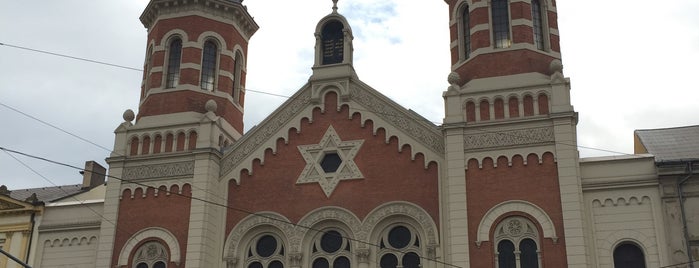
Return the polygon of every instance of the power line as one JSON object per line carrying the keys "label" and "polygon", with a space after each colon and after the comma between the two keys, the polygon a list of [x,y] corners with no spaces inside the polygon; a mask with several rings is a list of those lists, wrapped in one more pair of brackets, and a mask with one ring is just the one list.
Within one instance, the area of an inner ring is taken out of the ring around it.
{"label": "power line", "polygon": [[[168,194],[175,195],[208,204],[221,207],[230,210],[258,217],[261,217],[269,220],[302,228],[310,231],[314,231],[319,233],[328,234],[328,232],[308,226],[298,224],[288,221],[268,216],[240,208],[218,203],[189,195],[171,191],[169,189],[162,191]],[[35,159],[70,168],[82,171],[88,171],[83,168],[42,157],[7,148],[0,146],[0,150],[4,151],[7,153],[12,153]],[[93,173],[115,179],[120,181],[137,185],[151,189],[157,189],[155,187],[142,183],[133,180],[125,179],[107,174],[93,172]],[[433,262],[456,268],[462,268],[459,266],[455,265],[427,257],[422,256],[418,254],[418,257],[427,261]],[[380,245],[345,236],[339,236],[345,239],[381,249]],[[398,249],[390,249],[389,249],[399,253],[405,254],[409,252]]]}
{"label": "power line", "polygon": [[143,70],[126,66],[100,61],[79,57],[63,54],[36,49],[15,45],[0,42],[0,45],[29,51],[46,54],[61,57],[82,61],[88,62],[120,68],[124,69],[137,71],[141,72]]}

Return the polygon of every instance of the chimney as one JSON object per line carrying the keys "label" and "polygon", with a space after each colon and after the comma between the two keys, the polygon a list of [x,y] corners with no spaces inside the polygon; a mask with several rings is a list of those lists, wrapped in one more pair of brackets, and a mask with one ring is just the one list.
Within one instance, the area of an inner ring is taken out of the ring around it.
{"label": "chimney", "polygon": [[83,174],[83,182],[82,189],[90,189],[105,183],[106,169],[95,161],[86,161],[84,171],[80,173]]}

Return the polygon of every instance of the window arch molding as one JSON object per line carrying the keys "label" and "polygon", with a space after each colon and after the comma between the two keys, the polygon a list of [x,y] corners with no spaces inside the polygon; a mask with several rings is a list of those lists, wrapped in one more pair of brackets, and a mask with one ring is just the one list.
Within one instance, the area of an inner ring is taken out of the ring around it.
{"label": "window arch molding", "polygon": [[217,90],[220,64],[221,63],[222,51],[224,51],[225,44],[220,39],[210,36],[206,36],[198,43],[201,49],[201,55],[199,68],[200,74],[199,87],[204,90],[212,91],[213,92]]}
{"label": "window arch molding", "polygon": [[147,240],[142,244],[138,246],[133,256],[132,267],[139,268],[143,265],[147,268],[151,268],[160,267],[164,268],[167,266],[169,253],[167,248],[163,245],[161,241],[157,240]]}
{"label": "window arch molding", "polygon": [[[174,30],[162,40],[166,40],[163,45],[165,53],[164,54],[162,82],[161,87],[164,88],[174,88],[178,85],[182,66],[182,56],[186,41],[186,34],[180,30]],[[175,45],[175,42],[179,42],[179,45]],[[175,51],[176,48],[180,51]]]}
{"label": "window arch molding", "polygon": [[[495,262],[497,267],[512,267],[512,263],[517,267],[522,267],[526,268],[533,267],[541,267],[541,251],[542,247],[540,237],[540,231],[537,225],[528,218],[520,215],[514,215],[503,216],[493,230],[493,249],[496,254]],[[502,264],[503,260],[507,264]]]}
{"label": "window arch molding", "polygon": [[162,241],[163,245],[169,249],[170,256],[168,261],[176,263],[178,266],[180,263],[180,249],[178,241],[172,233],[165,229],[156,227],[144,229],[136,233],[129,238],[122,248],[119,255],[118,261],[118,265],[128,265],[129,258],[133,250],[148,240],[156,238]]}
{"label": "window arch molding", "polygon": [[478,226],[477,233],[476,244],[479,245],[483,242],[490,240],[491,227],[503,216],[508,213],[517,212],[523,213],[531,217],[532,221],[540,225],[542,232],[540,238],[550,238],[557,242],[556,230],[551,219],[544,210],[532,203],[521,200],[511,200],[500,203],[494,206],[485,213]]}
{"label": "window arch molding", "polygon": [[273,233],[281,240],[287,248],[290,248],[290,239],[293,229],[293,225],[282,223],[285,222],[291,222],[287,218],[275,212],[265,211],[249,215],[240,221],[231,231],[228,236],[224,245],[224,262],[233,263],[240,261],[244,258],[247,245],[261,233]]}
{"label": "window arch molding", "polygon": [[600,241],[598,249],[599,258],[608,260],[611,263],[613,263],[613,251],[619,246],[625,243],[628,244],[634,244],[643,252],[647,267],[652,267],[657,266],[660,262],[659,257],[659,248],[655,237],[649,236],[640,231],[632,230],[620,230],[610,234],[605,239]]}

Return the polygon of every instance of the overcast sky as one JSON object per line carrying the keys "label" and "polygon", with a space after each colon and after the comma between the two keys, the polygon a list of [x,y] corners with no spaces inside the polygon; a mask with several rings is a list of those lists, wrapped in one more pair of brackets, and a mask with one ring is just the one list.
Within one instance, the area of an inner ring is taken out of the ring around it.
{"label": "overcast sky", "polygon": [[[558,0],[559,25],[565,77],[571,78],[573,106],[579,112],[578,145],[609,151],[579,148],[583,157],[633,153],[633,130],[691,125],[699,125],[699,67],[699,0],[617,0],[594,4],[590,1]],[[418,1],[394,0],[340,0],[338,9],[350,22],[354,35],[354,65],[360,79],[407,108],[414,110],[436,124],[440,123],[444,115],[442,93],[448,86],[446,78],[450,71],[447,5],[441,0]],[[122,113],[127,109],[137,110],[142,72],[57,57],[4,46],[0,46],[0,102],[109,149],[113,146],[114,130],[122,121]],[[5,1],[0,9],[0,43],[48,51],[136,68],[142,68],[146,45],[146,31],[138,19],[147,0],[47,0],[25,1]],[[317,22],[331,11],[332,1],[326,0],[277,1],[246,0],[244,4],[260,26],[249,46],[247,89],[290,96],[308,80],[313,62],[314,31]],[[47,126],[0,105],[0,146],[82,167],[87,160],[96,160],[104,166],[108,151]],[[75,170],[20,156],[14,156],[42,175],[37,175],[4,152],[0,152],[0,183],[13,189],[81,183],[81,176]],[[283,98],[248,92],[246,99],[245,127],[249,130],[283,102]]]}

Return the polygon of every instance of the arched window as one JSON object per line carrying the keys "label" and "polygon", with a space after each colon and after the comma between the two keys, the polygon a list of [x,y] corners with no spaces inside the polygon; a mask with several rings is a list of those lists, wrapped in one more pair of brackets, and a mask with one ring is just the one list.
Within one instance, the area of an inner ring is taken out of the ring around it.
{"label": "arched window", "polygon": [[509,0],[493,0],[491,8],[492,18],[493,34],[494,44],[496,48],[505,48],[510,47],[511,43],[510,35],[509,14]]}
{"label": "arched window", "polygon": [[544,31],[543,26],[542,7],[539,0],[532,0],[531,3],[532,15],[533,31],[534,43],[540,51],[545,49],[544,42]]}
{"label": "arched window", "polygon": [[615,248],[613,254],[614,263],[614,267],[619,268],[645,268],[645,258],[643,253],[641,249],[637,246],[633,244],[629,243],[623,243]]}
{"label": "arched window", "polygon": [[461,20],[463,40],[462,42],[463,48],[464,59],[468,59],[470,57],[471,49],[471,44],[470,25],[469,21],[470,17],[469,10],[469,6],[466,4],[463,8],[461,15]]}
{"label": "arched window", "polygon": [[144,68],[143,87],[141,98],[145,97],[146,93],[150,88],[150,72],[152,65],[152,59],[153,47],[154,46],[150,45],[147,50],[146,59],[144,64]]}
{"label": "arched window", "polygon": [[494,236],[495,240],[497,268],[539,268],[540,259],[539,261],[540,254],[539,247],[537,243],[539,235],[536,226],[529,220],[523,217],[517,216],[504,219],[495,229]]}
{"label": "arched window", "polygon": [[328,64],[343,63],[344,47],[344,39],[343,24],[338,21],[330,21],[323,27],[321,35],[322,45],[322,65]]}
{"label": "arched window", "polygon": [[285,267],[284,263],[285,257],[285,248],[283,242],[276,235],[270,234],[262,234],[252,241],[250,245],[247,249],[245,267],[248,268],[281,268]]}
{"label": "arched window", "polygon": [[380,247],[378,254],[380,267],[383,268],[393,268],[397,267],[410,268],[417,268],[421,267],[421,261],[420,256],[421,248],[420,240],[415,231],[403,225],[398,225],[390,228],[381,238],[379,243]]}
{"label": "arched window", "polygon": [[217,44],[210,40],[205,42],[203,52],[201,70],[201,88],[207,90],[213,90],[215,82],[216,76],[217,54]]}
{"label": "arched window", "polygon": [[238,50],[235,55],[234,62],[235,60],[234,67],[234,72],[233,70],[234,77],[232,95],[235,101],[239,103],[240,103],[240,93],[242,86],[242,70],[244,65],[243,62],[243,57],[242,55]]}
{"label": "arched window", "polygon": [[319,234],[312,245],[311,254],[312,268],[350,268],[351,250],[351,246],[345,235],[339,231],[335,230],[329,230]]}
{"label": "arched window", "polygon": [[142,245],[136,252],[133,259],[133,267],[140,268],[166,268],[168,260],[168,251],[163,245],[158,242],[152,241],[153,242],[148,242]]}
{"label": "arched window", "polygon": [[168,51],[168,61],[166,81],[166,88],[173,88],[177,86],[179,81],[180,71],[180,66],[182,51],[182,41],[180,38],[176,38],[171,41]]}

